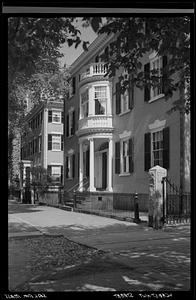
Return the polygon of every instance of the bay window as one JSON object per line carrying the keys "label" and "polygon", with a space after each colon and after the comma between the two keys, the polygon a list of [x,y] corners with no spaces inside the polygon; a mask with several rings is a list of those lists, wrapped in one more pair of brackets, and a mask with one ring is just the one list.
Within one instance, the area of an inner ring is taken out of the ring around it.
{"label": "bay window", "polygon": [[89,92],[87,88],[86,91],[81,94],[81,117],[84,118],[88,117],[88,113],[89,101]]}
{"label": "bay window", "polygon": [[107,107],[107,86],[95,86],[94,88],[94,92],[95,110],[95,115],[106,115]]}

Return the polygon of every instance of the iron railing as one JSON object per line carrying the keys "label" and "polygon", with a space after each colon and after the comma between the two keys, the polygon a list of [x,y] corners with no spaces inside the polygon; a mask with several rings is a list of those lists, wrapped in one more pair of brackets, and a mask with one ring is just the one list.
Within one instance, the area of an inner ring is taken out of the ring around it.
{"label": "iron railing", "polygon": [[191,195],[190,193],[186,193],[181,189],[179,188],[173,183],[171,181],[168,177],[164,177],[162,181],[163,193],[163,217],[164,223],[168,224],[175,223],[185,223],[190,222],[191,208]]}

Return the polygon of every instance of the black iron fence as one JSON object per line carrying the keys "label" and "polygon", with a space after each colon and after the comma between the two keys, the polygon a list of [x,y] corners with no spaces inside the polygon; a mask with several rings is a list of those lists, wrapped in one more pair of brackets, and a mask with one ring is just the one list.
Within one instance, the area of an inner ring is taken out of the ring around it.
{"label": "black iron fence", "polygon": [[134,221],[138,223],[141,221],[147,221],[147,217],[148,213],[147,211],[140,211],[140,199],[137,193],[133,195],[129,195],[128,202],[127,199],[121,200],[121,207],[114,207],[113,196],[111,197],[106,194],[102,193],[91,193],[86,191],[82,192],[74,191],[76,192],[70,191],[65,191],[61,190],[59,196],[59,201],[65,208],[74,210],[75,211],[87,213],[104,216],[108,217],[115,218],[122,220],[127,220]]}
{"label": "black iron fence", "polygon": [[163,215],[164,223],[170,224],[173,223],[186,223],[190,222],[191,208],[191,194],[189,193],[185,193],[168,179],[167,177],[164,177],[162,181],[163,193]]}

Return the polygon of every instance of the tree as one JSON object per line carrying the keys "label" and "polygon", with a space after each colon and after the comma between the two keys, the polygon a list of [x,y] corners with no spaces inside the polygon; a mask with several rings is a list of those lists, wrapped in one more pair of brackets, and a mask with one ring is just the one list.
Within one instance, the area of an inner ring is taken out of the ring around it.
{"label": "tree", "polygon": [[[155,71],[146,77],[142,68],[141,59],[143,55],[155,50],[161,56],[166,55],[169,59],[167,65],[162,70],[162,76],[166,75],[164,83],[164,91],[167,100],[171,97],[174,91],[186,89],[186,93],[174,103],[173,110],[182,109],[188,113],[190,108],[190,22],[190,18],[185,16],[175,17],[128,17],[124,18],[108,17],[103,25],[103,18],[99,17],[92,18],[88,17],[83,18],[84,22],[89,25],[99,34],[105,33],[109,35],[114,33],[115,39],[109,45],[101,57],[108,67],[108,71],[107,75],[113,77],[118,69],[123,67],[130,76],[131,80],[137,87],[142,88],[146,85],[151,86],[156,86],[160,85],[160,78]],[[129,82],[121,75],[122,88],[124,92]],[[174,73],[178,73],[178,78],[177,82],[173,80]]]}
{"label": "tree", "polygon": [[16,133],[16,128],[22,130],[24,117],[25,108],[24,104],[28,93],[34,103],[38,103],[40,99],[51,95],[59,99],[65,94],[68,87],[66,84],[68,76],[67,68],[59,69],[58,59],[64,54],[60,53],[59,47],[65,42],[70,43],[70,39],[77,46],[80,39],[80,31],[72,25],[74,18],[46,18],[10,17],[8,20],[8,139],[9,159],[8,163],[9,173],[11,175],[12,163],[12,146]]}

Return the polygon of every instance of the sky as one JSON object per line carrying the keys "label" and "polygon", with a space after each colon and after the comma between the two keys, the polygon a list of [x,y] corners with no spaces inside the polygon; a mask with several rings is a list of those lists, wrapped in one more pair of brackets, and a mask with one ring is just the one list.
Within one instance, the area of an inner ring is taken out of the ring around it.
{"label": "sky", "polygon": [[[67,66],[71,65],[84,50],[83,51],[82,42],[75,50],[75,46],[73,44],[70,48],[66,42],[61,49],[61,51],[64,55],[65,56],[60,59],[60,65],[62,66],[66,63]],[[77,27],[81,32],[81,39],[85,41],[89,41],[91,44],[97,36],[97,35],[90,26],[86,28],[84,28],[81,26],[81,22],[79,19],[77,23]]]}

